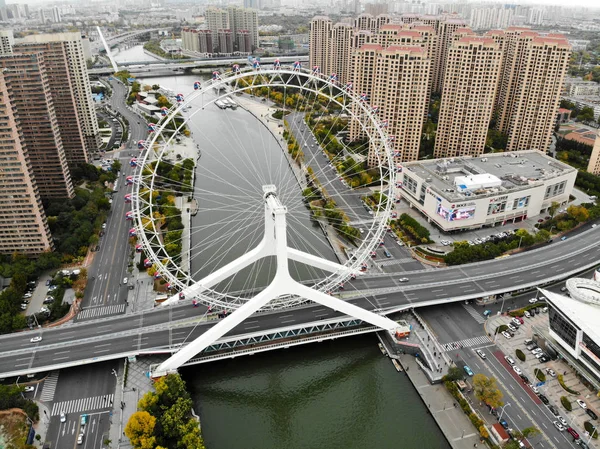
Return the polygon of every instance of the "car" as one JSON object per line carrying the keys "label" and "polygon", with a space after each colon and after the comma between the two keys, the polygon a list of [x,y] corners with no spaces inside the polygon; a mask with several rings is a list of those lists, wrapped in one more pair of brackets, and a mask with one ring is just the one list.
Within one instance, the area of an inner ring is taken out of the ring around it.
{"label": "car", "polygon": [[50,287],[49,285],[48,292],[52,292],[56,290],[59,287],[55,285],[51,285]]}
{"label": "car", "polygon": [[60,417],[60,422],[62,423],[66,422],[66,416],[65,412],[61,412]]}
{"label": "car", "polygon": [[556,372],[553,370],[548,368],[547,370],[546,368],[546,373],[550,375],[552,377],[556,377]]}
{"label": "car", "polygon": [[531,304],[534,304],[538,302],[538,299],[536,298],[531,298],[527,301]]}
{"label": "car", "polygon": [[124,277],[122,282],[123,284],[127,284],[128,282],[128,278],[126,277]]}
{"label": "car", "polygon": [[518,367],[515,365],[513,365],[512,368],[514,372],[518,375],[521,375],[522,373],[522,372],[519,367]]}
{"label": "car", "polygon": [[558,417],[559,416],[559,412],[557,408],[552,405],[549,405],[548,408],[554,416]]}
{"label": "car", "polygon": [[561,292],[565,292],[567,291],[567,287],[565,286],[563,286],[560,290]]}
{"label": "car", "polygon": [[533,340],[531,339],[525,339],[523,343],[525,344],[523,345],[527,345],[526,346],[533,343]]}
{"label": "car", "polygon": [[597,227],[597,224],[592,224],[591,228],[592,227],[593,228]]}
{"label": "car", "polygon": [[550,359],[545,355],[541,355],[543,356],[538,359],[540,362],[541,363],[545,363],[549,361]]}
{"label": "car", "polygon": [[542,353],[535,353],[534,355],[538,360],[542,358],[543,356],[544,358],[544,354]]}
{"label": "car", "polygon": [[24,390],[26,392],[33,392],[35,389],[35,387],[31,386],[26,386]]}
{"label": "car", "polygon": [[557,416],[558,421],[565,427],[569,426],[568,425],[567,421],[561,416]]}
{"label": "car", "polygon": [[22,310],[27,310],[28,306],[28,304],[27,303],[23,303],[23,305],[22,303],[20,307],[21,309]]}
{"label": "car", "polygon": [[527,385],[529,386],[532,391],[536,394],[540,393],[539,392],[539,389],[535,386],[532,384]]}
{"label": "car", "polygon": [[106,229],[107,224],[106,223],[105,221],[102,225],[102,229]]}
{"label": "car", "polygon": [[514,337],[514,332],[512,330],[508,329],[507,328],[506,333],[507,333],[512,337]]}
{"label": "car", "polygon": [[561,431],[561,432],[565,430],[565,427],[558,421],[553,421],[553,423],[557,430]]}
{"label": "car", "polygon": [[469,376],[473,376],[474,374],[470,368],[469,366],[465,365],[463,368],[467,375]]}
{"label": "car", "polygon": [[508,324],[508,328],[513,332],[517,332],[517,328],[513,325],[512,324]]}
{"label": "car", "polygon": [[86,414],[82,414],[81,417],[80,424],[81,426],[85,426],[88,420],[88,415]]}
{"label": "car", "polygon": [[528,318],[532,318],[532,314],[528,311],[525,311],[524,314],[524,316]]}
{"label": "car", "polygon": [[505,338],[509,339],[513,338],[512,337],[508,332],[504,331],[503,330],[502,334]]}
{"label": "car", "polygon": [[596,420],[598,419],[598,417],[596,413],[590,409],[588,408],[586,408],[586,412],[589,416],[591,419]]}
{"label": "car", "polygon": [[538,219],[537,221],[538,223],[542,223],[545,221],[542,219]]}
{"label": "car", "polygon": [[30,342],[34,343],[42,341],[42,336],[36,336],[32,338],[31,337]]}
{"label": "car", "polygon": [[583,401],[579,399],[576,400],[576,401],[579,406],[583,409],[587,409],[587,404]]}
{"label": "car", "polygon": [[546,405],[550,404],[548,399],[545,395],[541,394],[537,396],[539,397],[539,399]]}
{"label": "car", "polygon": [[515,317],[520,323],[522,326],[524,323],[524,319],[521,317]]}
{"label": "car", "polygon": [[506,420],[503,419],[499,421],[503,428],[507,429],[509,428],[508,424]]}
{"label": "car", "polygon": [[515,365],[515,363],[514,359],[513,359],[509,356],[505,356],[504,359],[511,365]]}
{"label": "car", "polygon": [[535,348],[531,350],[532,354],[536,354],[541,353],[539,354],[543,353],[543,350],[541,348],[537,347],[538,348]]}
{"label": "car", "polygon": [[486,359],[486,355],[482,350],[478,349],[477,348],[476,352],[480,357],[480,358],[484,360]]}
{"label": "car", "polygon": [[24,293],[23,299],[28,299],[32,297],[32,293],[26,293],[25,295]]}
{"label": "car", "polygon": [[399,282],[404,283],[409,282],[409,279],[407,278],[401,278],[400,277]]}
{"label": "car", "polygon": [[49,304],[54,302],[56,298],[49,296],[44,299],[43,304]]}
{"label": "car", "polygon": [[511,320],[512,323],[518,326],[522,325],[521,324],[514,316]]}
{"label": "car", "polygon": [[542,308],[542,312],[545,313],[549,312],[548,311],[548,307],[546,306]]}
{"label": "car", "polygon": [[84,444],[83,443],[84,435],[85,434],[81,433],[78,436],[77,440],[77,444],[80,445]]}
{"label": "car", "polygon": [[562,236],[564,237],[560,237],[562,238],[559,240],[564,241],[567,239],[567,236]]}
{"label": "car", "polygon": [[45,283],[46,286],[49,286],[51,283],[51,279],[47,279]]}
{"label": "car", "polygon": [[589,446],[581,439],[580,439],[575,442],[583,449],[589,449]]}
{"label": "car", "polygon": [[567,427],[566,431],[576,440],[580,438],[579,434],[572,428],[571,427]]}
{"label": "car", "polygon": [[530,382],[529,378],[526,375],[522,374],[520,375],[519,376],[525,384],[529,384]]}

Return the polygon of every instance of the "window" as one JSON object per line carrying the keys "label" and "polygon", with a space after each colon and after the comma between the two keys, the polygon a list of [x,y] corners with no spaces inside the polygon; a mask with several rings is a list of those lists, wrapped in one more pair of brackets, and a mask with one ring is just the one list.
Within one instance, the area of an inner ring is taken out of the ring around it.
{"label": "window", "polygon": [[549,319],[550,329],[553,331],[565,342],[573,349],[575,350],[577,330],[576,326],[559,312],[551,305],[549,309]]}

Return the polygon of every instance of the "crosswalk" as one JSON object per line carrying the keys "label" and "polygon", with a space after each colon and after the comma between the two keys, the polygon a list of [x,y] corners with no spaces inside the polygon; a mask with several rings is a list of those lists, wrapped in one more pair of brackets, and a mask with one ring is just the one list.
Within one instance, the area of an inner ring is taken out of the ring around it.
{"label": "crosswalk", "polygon": [[114,399],[114,394],[110,394],[108,395],[103,395],[86,398],[75,399],[54,403],[51,412],[51,416],[57,416],[64,412],[65,414],[84,412],[90,412],[101,409],[107,409],[111,407]]}
{"label": "crosswalk", "polygon": [[462,305],[467,312],[474,318],[477,323],[481,324],[485,323],[486,319],[471,305],[468,305],[463,303]]}
{"label": "crosswalk", "polygon": [[398,265],[399,264],[414,262],[413,258],[407,257],[409,258],[403,258],[397,259],[385,260],[378,263],[382,266]]}
{"label": "crosswalk", "polygon": [[119,303],[121,304],[117,304],[99,307],[92,307],[83,309],[77,316],[78,321],[79,320],[98,317],[119,314],[124,313],[126,305],[123,303]]}
{"label": "crosswalk", "polygon": [[457,349],[477,346],[490,344],[490,339],[486,336],[477,336],[479,337],[474,337],[454,342],[447,343],[441,344],[444,351],[449,352]]}
{"label": "crosswalk", "polygon": [[44,381],[42,392],[39,399],[43,402],[49,402],[53,400],[58,381],[59,371],[52,371],[48,377]]}

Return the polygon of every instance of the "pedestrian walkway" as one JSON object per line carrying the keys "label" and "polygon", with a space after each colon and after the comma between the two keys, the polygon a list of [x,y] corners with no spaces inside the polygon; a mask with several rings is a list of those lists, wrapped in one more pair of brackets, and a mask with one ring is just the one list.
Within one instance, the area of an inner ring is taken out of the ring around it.
{"label": "pedestrian walkway", "polygon": [[119,304],[110,305],[106,306],[84,308],[77,316],[78,321],[91,318],[102,317],[119,314],[125,313],[125,303],[121,303]]}
{"label": "pedestrian walkway", "polygon": [[83,411],[92,411],[100,409],[107,409],[113,406],[114,394],[109,394],[86,398],[81,398],[54,403],[51,412],[51,416],[56,416],[64,412],[65,414],[76,413]]}
{"label": "pedestrian walkway", "polygon": [[453,449],[464,449],[476,447],[475,445],[485,446],[480,444],[480,438],[479,433],[465,414],[460,407],[456,405],[456,401],[445,388],[442,384],[432,385],[426,375],[422,372],[421,368],[414,357],[406,354],[400,356],[401,363],[406,374],[410,379],[430,413],[436,421],[439,427]]}
{"label": "pedestrian walkway", "polygon": [[467,347],[471,347],[483,345],[489,345],[491,342],[488,336],[479,336],[478,337],[474,337],[453,342],[446,343],[442,344],[444,351],[449,352],[458,349]]}
{"label": "pedestrian walkway", "polygon": [[478,324],[484,324],[486,320],[473,306],[469,304],[469,305],[463,303],[462,305],[465,310],[473,317]]}
{"label": "pedestrian walkway", "polygon": [[55,391],[57,386],[59,371],[52,371],[48,377],[44,381],[43,388],[42,392],[40,396],[40,400],[44,402],[49,402],[54,399]]}

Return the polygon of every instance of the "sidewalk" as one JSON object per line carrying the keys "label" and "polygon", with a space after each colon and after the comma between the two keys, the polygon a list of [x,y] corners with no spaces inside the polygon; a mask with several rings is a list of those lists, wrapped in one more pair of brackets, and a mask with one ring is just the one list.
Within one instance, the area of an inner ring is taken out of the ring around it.
{"label": "sidewalk", "polygon": [[480,436],[469,419],[458,405],[454,406],[456,401],[442,384],[432,385],[417,363],[415,357],[408,355],[400,355],[400,361],[405,371],[424,403],[435,420],[453,449],[462,449],[473,448],[476,444],[482,447],[486,447],[480,441]]}

